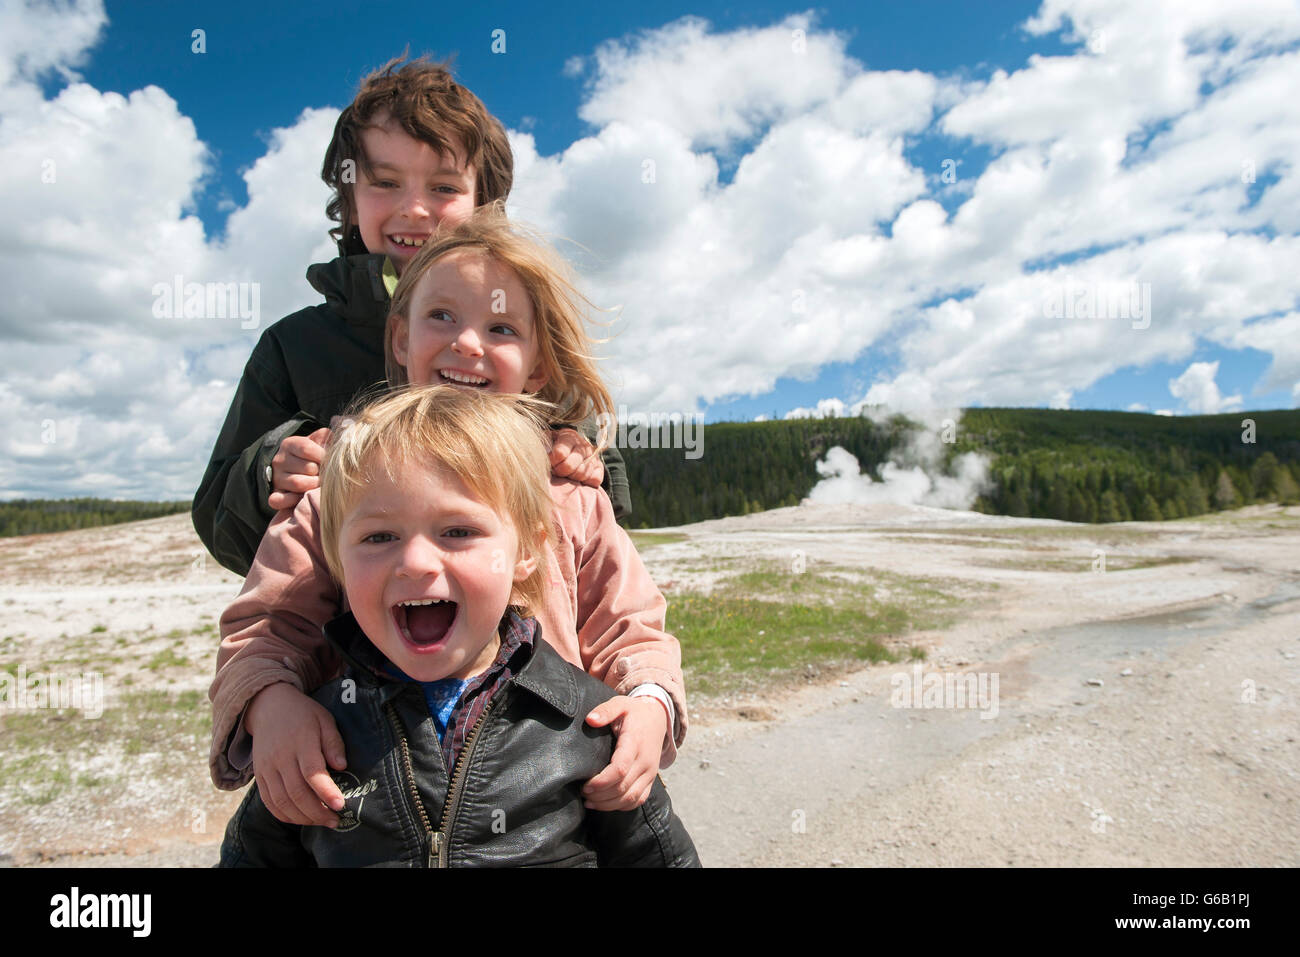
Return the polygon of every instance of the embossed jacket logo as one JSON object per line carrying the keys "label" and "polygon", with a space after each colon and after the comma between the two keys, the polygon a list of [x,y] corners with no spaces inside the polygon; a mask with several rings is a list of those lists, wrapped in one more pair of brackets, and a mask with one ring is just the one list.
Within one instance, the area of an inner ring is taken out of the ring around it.
{"label": "embossed jacket logo", "polygon": [[378,782],[372,778],[363,783],[354,775],[346,771],[332,772],[333,780],[340,789],[345,801],[344,809],[339,814],[339,824],[335,830],[341,832],[352,830],[360,825],[362,808],[365,797],[378,789]]}

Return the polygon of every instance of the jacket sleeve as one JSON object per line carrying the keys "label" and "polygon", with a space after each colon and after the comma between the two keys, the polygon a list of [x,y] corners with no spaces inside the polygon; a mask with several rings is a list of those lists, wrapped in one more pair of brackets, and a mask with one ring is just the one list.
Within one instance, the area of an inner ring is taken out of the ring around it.
{"label": "jacket sleeve", "polygon": [[302,868],[315,866],[314,860],[301,843],[301,827],[280,822],[272,815],[261,800],[257,787],[253,785],[227,825],[218,866],[222,868]]}
{"label": "jacket sleeve", "polygon": [[680,644],[665,628],[666,601],[650,576],[627,533],[616,522],[607,496],[575,484],[573,494],[580,496],[583,526],[574,538],[575,553],[577,638],[584,670],[620,694],[627,694],[642,683],[657,683],[670,694],[676,714],[676,725],[661,757],[661,767],[670,766],[686,734],[687,716]]}
{"label": "jacket sleeve", "polygon": [[694,844],[681,821],[674,813],[666,789],[657,775],[650,796],[642,806],[631,811],[615,812],[590,812],[591,833],[596,846],[598,867],[667,867],[680,868],[701,866]]}
{"label": "jacket sleeve", "polygon": [[602,462],[605,474],[602,485],[612,504],[615,519],[621,522],[627,521],[632,513],[630,489],[625,462],[618,448],[612,444],[601,453]]}
{"label": "jacket sleeve", "polygon": [[[626,464],[617,446],[612,444],[602,451],[601,456],[604,473],[601,486],[605,491],[612,503],[615,519],[621,522],[626,521],[632,515],[632,508]],[[599,438],[599,428],[595,417],[588,417],[576,427],[594,446]],[[552,428],[569,428],[573,427],[560,423]]]}
{"label": "jacket sleeve", "polygon": [[236,789],[251,779],[251,739],[242,725],[248,701],[268,685],[283,681],[307,693],[331,679],[340,668],[340,658],[322,634],[322,626],[340,613],[343,597],[328,570],[320,544],[319,489],[306,493],[294,510],[279,513],[268,528],[240,594],[227,608],[220,618],[221,641],[216,676],[208,692],[213,705],[213,734],[210,753],[210,773],[217,788]]}
{"label": "jacket sleeve", "polygon": [[192,506],[193,524],[204,545],[220,564],[242,576],[246,575],[264,532],[274,513],[267,503],[270,490],[264,471],[287,436],[308,434],[321,426],[299,411],[297,398],[293,393],[278,342],[264,332],[246,366]]}

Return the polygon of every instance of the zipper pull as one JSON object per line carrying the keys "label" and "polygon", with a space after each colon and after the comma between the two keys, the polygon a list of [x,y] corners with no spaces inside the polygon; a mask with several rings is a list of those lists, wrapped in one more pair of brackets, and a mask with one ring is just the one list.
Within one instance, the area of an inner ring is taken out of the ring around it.
{"label": "zipper pull", "polygon": [[430,831],[430,850],[427,865],[430,868],[437,868],[442,836],[441,832],[434,832]]}

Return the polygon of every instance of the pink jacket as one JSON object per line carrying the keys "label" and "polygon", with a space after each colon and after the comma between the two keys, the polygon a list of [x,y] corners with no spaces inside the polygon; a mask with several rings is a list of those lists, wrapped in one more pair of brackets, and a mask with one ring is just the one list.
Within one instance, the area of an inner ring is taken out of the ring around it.
{"label": "pink jacket", "polygon": [[[208,693],[213,705],[213,734],[209,769],[215,786],[233,791],[251,780],[251,738],[243,728],[243,713],[250,700],[264,687],[283,680],[308,693],[336,677],[342,663],[321,632],[323,624],[345,611],[345,597],[328,571],[320,541],[319,489],[306,493],[293,511],[280,512],[267,528],[242,591],[221,616],[217,673]],[[616,524],[609,500],[602,491],[565,479],[551,478],[558,546],[548,554],[550,589],[546,605],[537,615],[544,637],[566,659],[624,695],[645,682],[658,684],[668,692],[676,710],[676,730],[665,742],[660,766],[670,765],[685,735],[687,720],[679,643],[664,630],[666,605],[625,531]]]}

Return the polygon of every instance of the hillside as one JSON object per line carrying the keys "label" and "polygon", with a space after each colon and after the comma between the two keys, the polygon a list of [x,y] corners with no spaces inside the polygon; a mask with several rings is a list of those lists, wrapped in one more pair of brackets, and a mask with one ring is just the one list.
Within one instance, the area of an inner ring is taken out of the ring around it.
{"label": "hillside", "polygon": [[[878,421],[865,417],[712,424],[704,427],[697,458],[688,458],[674,443],[668,425],[641,441],[661,448],[623,447],[634,501],[633,527],[663,527],[799,504],[819,481],[817,465],[835,445],[849,451],[873,480],[880,481],[882,465],[925,466],[927,472],[952,473],[954,459],[967,453],[983,454],[989,463],[989,481],[968,506],[984,513],[1088,522],[1173,519],[1260,503],[1300,501],[1300,409],[1177,417],[1118,412],[1023,409],[969,409],[952,426],[931,431],[898,416]],[[939,450],[934,462],[925,461],[925,446]]]}
{"label": "hillside", "polygon": [[[1176,519],[1257,504],[1300,504],[1300,409],[1175,417],[1120,412],[979,408],[966,410],[959,420],[930,429],[899,416],[809,419],[706,425],[693,434],[676,425],[656,429],[626,429],[619,440],[633,494],[632,528],[666,527],[801,504],[819,482],[818,465],[837,446],[855,457],[863,473],[876,483],[903,468],[928,476],[953,475],[959,457],[980,456],[988,476],[960,505],[981,513],[1095,523]],[[114,524],[188,511],[189,502],[137,502],[85,499],[0,501],[0,538]],[[929,501],[902,500],[898,504],[937,504]]]}

